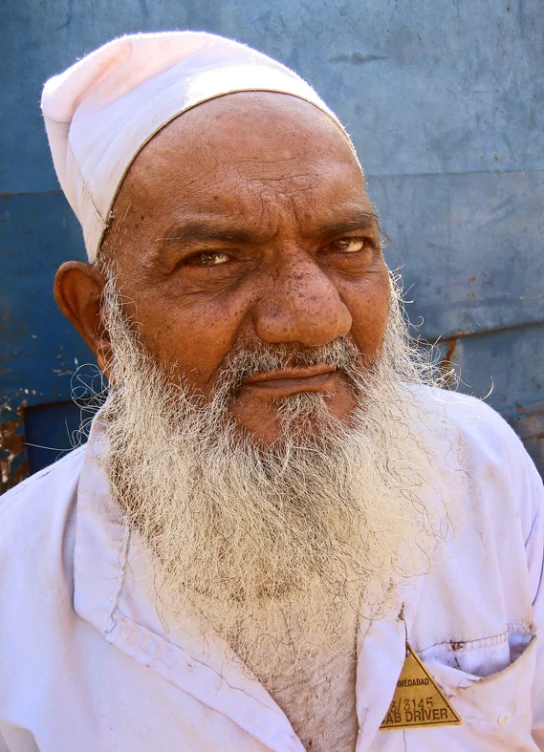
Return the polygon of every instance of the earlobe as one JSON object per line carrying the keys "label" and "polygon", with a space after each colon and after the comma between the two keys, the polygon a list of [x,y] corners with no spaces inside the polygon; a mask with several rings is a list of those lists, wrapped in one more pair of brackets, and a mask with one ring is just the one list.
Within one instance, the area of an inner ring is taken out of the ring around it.
{"label": "earlobe", "polygon": [[56,273],[54,285],[54,293],[55,299],[60,309],[78,331],[95,355],[100,368],[107,376],[107,354],[109,350],[109,343],[107,333],[104,326],[101,308],[102,295],[106,280],[103,274],[96,267],[86,263],[75,261],[71,261],[63,264]]}

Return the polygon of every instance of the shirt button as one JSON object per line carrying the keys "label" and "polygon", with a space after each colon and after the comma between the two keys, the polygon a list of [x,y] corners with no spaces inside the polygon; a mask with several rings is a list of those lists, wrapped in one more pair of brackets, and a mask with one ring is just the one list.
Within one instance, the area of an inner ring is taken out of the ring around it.
{"label": "shirt button", "polygon": [[508,725],[512,718],[512,713],[508,709],[504,709],[499,715],[497,720],[499,725],[502,727]]}

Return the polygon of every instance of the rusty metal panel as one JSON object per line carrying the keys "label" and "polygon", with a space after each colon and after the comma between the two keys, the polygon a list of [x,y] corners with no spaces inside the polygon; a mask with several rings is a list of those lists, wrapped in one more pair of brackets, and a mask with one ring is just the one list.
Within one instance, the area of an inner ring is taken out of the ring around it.
{"label": "rusty metal panel", "polygon": [[92,357],[79,336],[57,308],[52,292],[54,276],[59,264],[71,258],[84,259],[79,226],[64,198],[59,192],[0,197],[0,309],[2,332],[0,359],[2,370],[2,394],[9,390],[11,399],[19,403],[25,401],[30,405],[61,400],[69,393],[71,376],[77,366]]}
{"label": "rusty metal panel", "polygon": [[484,397],[491,383],[495,386],[487,399],[512,422],[544,472],[541,404],[544,399],[542,348],[544,257],[542,251],[544,187],[544,81],[536,72],[544,69],[544,15],[541,0],[361,0],[252,0],[224,0],[220,3],[170,0],[8,0],[3,4],[0,38],[2,69],[2,106],[0,110],[0,194],[0,230],[0,388],[4,470],[10,484],[24,475],[26,459],[36,468],[48,454],[25,453],[20,436],[31,431],[36,444],[70,446],[66,409],[73,420],[78,408],[70,408],[70,371],[91,356],[55,308],[50,291],[54,270],[63,259],[83,257],[80,230],[58,190],[38,106],[43,81],[105,41],[125,32],[178,28],[203,29],[232,36],[276,57],[309,79],[346,124],[359,151],[373,197],[392,242],[386,254],[392,266],[400,268],[412,299],[411,318],[422,322],[419,333],[430,341],[442,337],[445,351],[461,365],[462,388]]}
{"label": "rusty metal panel", "polygon": [[445,355],[452,362],[458,365],[461,378],[460,390],[482,398],[501,413],[521,438],[540,471],[544,475],[544,402],[541,398],[544,392],[544,325],[522,325],[517,327],[475,334],[455,336],[445,342]]}
{"label": "rusty metal panel", "polygon": [[369,178],[370,193],[383,218],[384,227],[392,242],[386,253],[389,264],[402,272],[409,299],[415,302],[410,307],[411,318],[415,321],[422,319],[421,334],[429,339],[529,325],[544,323],[544,254],[541,247],[544,234],[544,172],[495,172],[470,174],[448,174],[417,176],[389,176]]}
{"label": "rusty metal panel", "polygon": [[418,176],[385,176],[369,178],[370,193],[383,216],[384,227],[392,242],[385,253],[389,264],[403,274],[410,318],[417,326],[415,333],[426,341],[442,343],[443,358],[458,365],[459,390],[483,398],[504,415],[524,441],[540,471],[544,473],[544,421],[538,406],[544,397],[544,256],[541,249],[544,232],[544,171],[496,173],[449,174]]}
{"label": "rusty metal panel", "polygon": [[528,452],[531,456],[542,474],[544,474],[544,402],[520,406],[512,410],[503,412],[504,416],[522,440]]}
{"label": "rusty metal panel", "polygon": [[[34,471],[44,465],[41,459],[30,464],[23,440],[27,411],[41,405],[70,401],[72,376],[78,367],[95,359],[79,336],[58,310],[52,295],[52,287],[55,271],[62,261],[72,258],[83,258],[79,227],[63,196],[59,192],[0,196],[0,338],[0,455],[1,471],[0,490],[8,487],[26,475],[30,469]],[[50,421],[33,443],[55,447],[61,441],[64,449],[70,446],[68,433],[64,429],[64,414],[59,412],[56,420]],[[70,409],[76,414],[76,405]]]}
{"label": "rusty metal panel", "polygon": [[[544,387],[544,325],[523,326],[464,336],[457,336],[447,341],[447,357],[460,366],[461,387],[463,391],[470,391],[480,398],[484,398],[496,409],[502,413],[507,413],[540,402]],[[470,374],[470,383],[466,382],[465,374]],[[516,390],[511,389],[513,384],[518,385]]]}

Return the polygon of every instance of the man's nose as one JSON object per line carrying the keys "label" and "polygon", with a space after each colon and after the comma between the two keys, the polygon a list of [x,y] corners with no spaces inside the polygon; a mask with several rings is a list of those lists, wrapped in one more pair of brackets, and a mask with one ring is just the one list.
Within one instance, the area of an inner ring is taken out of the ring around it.
{"label": "man's nose", "polygon": [[351,314],[341,298],[335,284],[315,260],[309,257],[303,258],[298,257],[275,267],[272,273],[263,277],[263,286],[253,313],[255,330],[259,338],[265,342],[272,343],[298,342],[310,347],[317,347],[328,343],[338,337],[348,334],[352,325]]}

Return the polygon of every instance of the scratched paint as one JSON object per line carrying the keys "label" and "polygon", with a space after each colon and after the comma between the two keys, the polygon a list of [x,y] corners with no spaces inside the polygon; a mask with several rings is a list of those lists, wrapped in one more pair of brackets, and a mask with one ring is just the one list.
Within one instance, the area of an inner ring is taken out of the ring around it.
{"label": "scratched paint", "polygon": [[25,445],[23,429],[23,417],[26,404],[22,403],[15,411],[15,418],[0,423],[0,493],[2,493],[15,485],[27,476],[29,471],[25,450]]}
{"label": "scratched paint", "polygon": [[69,447],[79,408],[69,406],[73,375],[93,357],[57,310],[51,294],[54,271],[63,260],[84,258],[80,229],[58,189],[37,104],[43,81],[108,39],[126,32],[180,28],[204,29],[240,39],[291,66],[312,83],[345,123],[358,149],[372,197],[391,242],[385,253],[389,264],[403,273],[415,333],[428,341],[442,341],[442,353],[460,369],[461,389],[484,398],[510,420],[543,470],[544,420],[540,406],[544,399],[544,284],[544,254],[540,251],[544,229],[544,116],[542,80],[534,72],[544,69],[544,17],[540,0],[446,0],[438,4],[433,0],[274,0],[224,0],[220,3],[170,0],[74,1],[19,0],[3,7],[0,40],[5,87],[0,119],[0,422],[10,436],[32,435],[32,443],[53,449],[21,451],[20,440],[13,438],[15,454],[5,472],[22,477],[25,459],[33,471]]}

